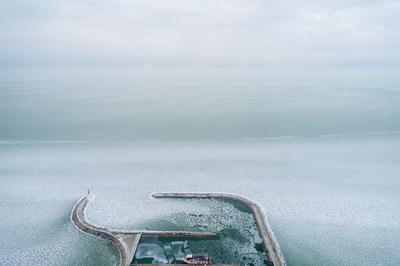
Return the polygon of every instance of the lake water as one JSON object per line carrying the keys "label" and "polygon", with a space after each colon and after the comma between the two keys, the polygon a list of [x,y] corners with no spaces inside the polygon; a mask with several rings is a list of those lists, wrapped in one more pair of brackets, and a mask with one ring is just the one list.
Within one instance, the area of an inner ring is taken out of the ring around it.
{"label": "lake water", "polygon": [[111,244],[75,231],[69,219],[72,206],[89,188],[97,196],[88,209],[89,219],[97,224],[114,228],[136,228],[146,221],[157,221],[191,209],[189,204],[150,200],[149,193],[157,191],[222,191],[247,196],[263,206],[285,257],[289,265],[400,265],[400,83],[392,80],[334,79],[327,81],[322,78],[303,80],[242,75],[231,75],[180,73],[155,74],[150,71],[118,72],[72,71],[19,72],[0,75],[0,206],[0,265],[118,265],[118,254]]}

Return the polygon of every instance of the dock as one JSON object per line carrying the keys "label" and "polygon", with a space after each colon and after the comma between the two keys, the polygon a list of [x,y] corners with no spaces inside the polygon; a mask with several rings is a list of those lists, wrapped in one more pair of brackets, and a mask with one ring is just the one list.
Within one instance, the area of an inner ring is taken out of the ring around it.
{"label": "dock", "polygon": [[79,231],[111,241],[118,250],[120,258],[120,266],[130,266],[136,252],[136,250],[142,236],[174,237],[186,237],[190,238],[197,237],[215,237],[216,233],[211,232],[189,231],[159,231],[137,230],[112,230],[92,224],[88,220],[85,214],[85,210],[88,204],[94,197],[94,195],[87,195],[78,200],[74,206],[71,213],[71,219],[72,223]]}
{"label": "dock", "polygon": [[[92,224],[88,220],[85,214],[85,210],[88,204],[94,197],[94,195],[86,195],[77,201],[72,210],[71,215],[71,220],[73,224],[79,231],[111,241],[118,250],[120,258],[120,266],[129,266],[133,260],[139,243],[142,236],[175,237],[186,237],[190,238],[195,237],[215,237],[218,235],[213,232],[189,231],[160,231],[138,230],[112,230]],[[275,266],[285,266],[286,264],[283,256],[264,213],[260,205],[253,201],[245,197],[238,195],[223,193],[153,193],[151,196],[155,199],[169,198],[178,199],[209,199],[232,200],[246,205],[251,211],[255,220],[259,233],[263,243],[264,249],[269,261]],[[216,266],[238,266],[230,264],[212,264]],[[134,264],[138,266],[147,265],[145,264]]]}

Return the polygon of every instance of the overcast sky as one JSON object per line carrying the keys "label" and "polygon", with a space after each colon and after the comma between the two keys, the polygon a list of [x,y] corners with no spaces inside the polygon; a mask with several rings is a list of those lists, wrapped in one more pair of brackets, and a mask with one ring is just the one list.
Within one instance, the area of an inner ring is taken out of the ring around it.
{"label": "overcast sky", "polygon": [[190,67],[301,67],[364,66],[392,67],[398,65],[400,58],[400,0],[314,0],[308,1],[286,0],[105,0],[0,0],[0,66],[44,66],[48,65],[89,66],[118,65],[163,67],[167,66]]}

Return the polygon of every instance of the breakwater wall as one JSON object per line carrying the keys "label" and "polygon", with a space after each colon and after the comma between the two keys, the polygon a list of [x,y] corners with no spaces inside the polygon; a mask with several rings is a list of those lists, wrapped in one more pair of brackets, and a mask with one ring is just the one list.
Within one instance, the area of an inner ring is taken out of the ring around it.
{"label": "breakwater wall", "polygon": [[267,255],[269,260],[273,263],[274,266],[285,266],[286,264],[283,256],[281,252],[278,244],[274,236],[271,228],[261,206],[255,202],[243,196],[233,194],[221,193],[189,193],[185,192],[183,193],[167,192],[165,193],[154,193],[150,196],[157,199],[165,198],[198,199],[214,199],[231,200],[236,201],[245,205],[251,210],[254,218]]}

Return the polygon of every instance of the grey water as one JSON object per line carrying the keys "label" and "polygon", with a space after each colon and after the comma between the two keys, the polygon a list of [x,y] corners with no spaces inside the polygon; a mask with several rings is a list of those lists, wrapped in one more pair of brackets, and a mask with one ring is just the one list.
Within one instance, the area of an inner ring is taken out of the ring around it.
{"label": "grey water", "polygon": [[355,81],[337,78],[332,80],[317,78],[303,80],[284,78],[265,78],[262,73],[250,77],[239,72],[218,76],[218,74],[175,72],[160,73],[133,71],[82,70],[58,71],[38,71],[11,73],[3,78],[0,87],[0,140],[85,140],[152,141],[162,140],[193,141],[203,140],[218,141],[272,137],[293,136],[314,136],[338,134],[399,131],[399,91],[398,82],[392,81]]}
{"label": "grey water", "polygon": [[[136,229],[150,221],[173,220],[177,214],[193,211],[190,204],[150,200],[149,194],[155,191],[222,191],[244,195],[260,203],[265,210],[288,265],[398,265],[400,261],[400,153],[400,82],[394,78],[377,78],[367,75],[352,79],[339,76],[332,78],[318,77],[307,79],[270,76],[262,73],[253,74],[188,71],[177,72],[81,70],[38,70],[32,71],[1,72],[0,77],[0,259],[0,265],[118,265],[118,254],[110,243],[79,233],[70,223],[70,211],[76,200],[90,189],[96,196],[87,213],[90,220],[99,225],[115,228]],[[204,206],[196,209],[196,213],[210,214],[210,208]]]}

